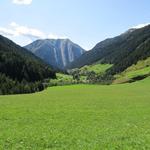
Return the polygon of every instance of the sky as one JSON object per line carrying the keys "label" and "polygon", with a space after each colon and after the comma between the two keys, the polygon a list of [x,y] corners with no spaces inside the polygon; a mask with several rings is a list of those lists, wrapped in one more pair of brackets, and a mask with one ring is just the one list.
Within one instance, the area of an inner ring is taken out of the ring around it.
{"label": "sky", "polygon": [[110,38],[118,35],[124,32],[130,28],[137,26],[140,27],[144,24],[150,23],[150,0],[0,0],[0,34],[9,38],[18,44],[22,46],[26,45],[38,39],[47,39],[68,38],[82,47],[87,50],[89,50],[93,47],[99,42],[107,38]]}

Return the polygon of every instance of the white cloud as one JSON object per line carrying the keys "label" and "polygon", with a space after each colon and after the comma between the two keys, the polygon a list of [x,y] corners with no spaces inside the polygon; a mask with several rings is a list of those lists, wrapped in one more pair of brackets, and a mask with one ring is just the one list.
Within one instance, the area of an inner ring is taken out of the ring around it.
{"label": "white cloud", "polygon": [[[47,34],[37,29],[28,27],[29,26],[24,26],[20,25],[15,22],[12,22],[8,25],[10,26],[4,27],[0,27],[0,34],[1,34],[13,40],[19,44],[23,45],[25,45],[30,43],[35,40],[40,39],[64,39],[68,37],[64,36],[60,36],[50,33],[51,34]],[[23,38],[25,42],[24,41],[23,44],[21,44],[23,43],[18,41],[19,37],[21,39]],[[16,40],[17,38],[17,42]]]}
{"label": "white cloud", "polygon": [[18,23],[12,22],[10,25],[12,30],[15,31],[15,35],[19,35],[17,36],[21,35],[33,38],[45,38],[46,36],[43,32],[37,29],[26,27],[28,26],[23,26],[16,24]]}
{"label": "white cloud", "polygon": [[135,29],[139,29],[144,27],[148,25],[150,25],[150,23],[146,23],[144,24],[140,24],[131,28]]}
{"label": "white cloud", "polygon": [[10,36],[14,36],[15,34],[15,32],[13,30],[2,27],[0,27],[0,33],[5,35],[8,36],[6,35]]}
{"label": "white cloud", "polygon": [[32,0],[14,0],[12,1],[14,4],[23,5],[30,5],[32,2]]}

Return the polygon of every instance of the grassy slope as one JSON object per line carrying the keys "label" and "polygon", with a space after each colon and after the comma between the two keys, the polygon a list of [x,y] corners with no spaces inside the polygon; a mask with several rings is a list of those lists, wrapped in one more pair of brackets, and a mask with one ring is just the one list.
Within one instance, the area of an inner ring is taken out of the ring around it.
{"label": "grassy slope", "polygon": [[52,87],[40,93],[24,95],[4,96],[0,96],[0,149],[27,150],[27,149],[36,150],[61,150],[66,149],[83,150],[116,149],[127,150],[150,149],[150,100],[150,77],[142,81],[129,84],[113,85],[109,86],[87,85],[79,85],[59,87]]}
{"label": "grassy slope", "polygon": [[95,71],[93,72],[100,74],[98,73],[103,73],[113,65],[107,64],[92,64],[94,65],[85,66],[79,69],[81,70],[85,70],[90,71],[88,72]]}
{"label": "grassy slope", "polygon": [[131,79],[136,77],[139,76],[149,75],[150,73],[150,57],[145,60],[140,61],[136,64],[131,66],[131,67],[128,68],[123,72],[119,75],[116,76],[117,79],[113,82],[115,83],[118,83],[127,82],[131,80]]}

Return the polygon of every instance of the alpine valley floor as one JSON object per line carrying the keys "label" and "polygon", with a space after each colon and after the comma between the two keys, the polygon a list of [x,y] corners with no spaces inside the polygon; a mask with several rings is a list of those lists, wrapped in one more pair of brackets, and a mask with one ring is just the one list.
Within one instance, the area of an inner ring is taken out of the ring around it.
{"label": "alpine valley floor", "polygon": [[48,88],[47,90],[33,94],[22,95],[0,96],[0,149],[5,150],[102,150],[135,150],[150,149],[150,78],[145,78],[147,79],[133,83],[106,86],[98,85],[80,85],[60,86]]}

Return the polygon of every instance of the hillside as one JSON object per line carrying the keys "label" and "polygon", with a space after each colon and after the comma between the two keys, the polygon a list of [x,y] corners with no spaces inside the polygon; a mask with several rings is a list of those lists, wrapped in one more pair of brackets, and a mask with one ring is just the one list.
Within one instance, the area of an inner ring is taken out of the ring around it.
{"label": "hillside", "polygon": [[113,66],[108,70],[107,74],[116,74],[121,72],[133,64],[137,63],[140,60],[145,59],[150,56],[150,25],[149,25],[139,29],[131,29],[124,33],[114,38],[108,39],[105,40],[99,43],[91,50],[86,52],[80,57],[76,60],[67,66],[67,68],[71,69],[72,68],[79,68],[85,65],[90,65],[98,61],[101,63],[109,64],[113,64]]}
{"label": "hillside", "polygon": [[65,66],[72,62],[81,56],[85,51],[85,50],[78,45],[74,43],[68,39],[56,39],[58,40],[52,39],[47,39],[43,40],[38,40],[24,47],[26,48],[34,54],[40,58],[48,64],[49,64],[55,68],[57,69],[58,68],[62,70],[66,67]]}
{"label": "hillside", "polygon": [[[91,65],[87,65],[80,68],[76,68],[74,69],[68,70],[68,73],[73,76],[74,79],[79,83],[91,83],[95,84],[98,83],[105,84],[103,83],[107,83],[109,82],[104,80],[104,76],[107,70],[113,66],[110,64],[101,64],[98,62],[96,63]],[[108,77],[107,79],[109,80]]]}
{"label": "hillside", "polygon": [[[22,93],[26,92],[22,89],[23,88],[26,86],[27,91],[36,91],[36,88],[34,84],[33,83],[40,81],[41,81],[46,78],[53,78],[55,77],[55,73],[54,72],[49,66],[44,63],[38,58],[31,53],[29,52],[25,49],[17,45],[8,39],[2,36],[0,36],[0,81],[1,85],[0,89],[0,93]],[[32,85],[31,85],[27,83],[32,83]],[[31,86],[33,86],[31,90]]]}
{"label": "hillside", "polygon": [[124,71],[120,74],[116,75],[115,76],[116,79],[112,82],[115,83],[121,83],[132,82],[143,79],[149,76],[150,76],[150,57],[145,60],[141,60],[136,63],[138,64],[133,64],[133,65],[129,67]]}
{"label": "hillside", "polygon": [[88,65],[80,68],[80,71],[84,72],[85,71],[92,72],[92,71],[98,74],[104,73],[105,71],[111,67],[113,66],[109,64],[91,64],[93,65]]}

